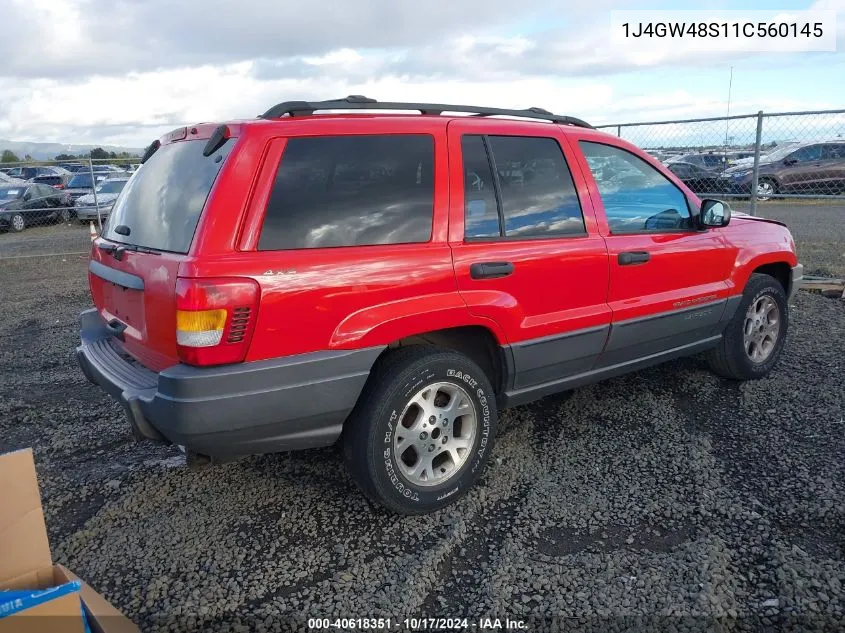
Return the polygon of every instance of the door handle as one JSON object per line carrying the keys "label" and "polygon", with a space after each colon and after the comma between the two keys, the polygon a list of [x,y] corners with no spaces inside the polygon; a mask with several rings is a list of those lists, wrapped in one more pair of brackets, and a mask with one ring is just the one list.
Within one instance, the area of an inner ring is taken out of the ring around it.
{"label": "door handle", "polygon": [[481,262],[471,264],[470,269],[470,276],[474,279],[491,279],[504,277],[513,273],[514,269],[513,263],[509,262]]}
{"label": "door handle", "polygon": [[619,265],[633,265],[645,263],[650,260],[650,253],[643,251],[634,251],[630,252],[623,252],[618,254],[618,261]]}

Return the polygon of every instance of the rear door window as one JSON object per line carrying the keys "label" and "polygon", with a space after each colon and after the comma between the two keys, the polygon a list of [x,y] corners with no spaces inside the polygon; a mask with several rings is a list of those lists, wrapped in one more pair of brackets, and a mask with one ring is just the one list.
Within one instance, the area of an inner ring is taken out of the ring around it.
{"label": "rear door window", "polygon": [[[207,141],[194,140],[177,142],[161,146],[125,185],[113,208],[104,237],[113,241],[178,253],[188,253],[198,221],[212,187],[225,160],[235,143],[231,139],[209,157],[202,154]],[[116,228],[121,226],[129,229],[128,236],[117,233]]]}
{"label": "rear door window", "polygon": [[[549,137],[490,136],[464,135],[462,139],[465,199],[465,239],[475,239],[560,237],[586,234],[585,224],[572,176],[558,142]],[[491,162],[495,167],[495,179],[490,166]]]}
{"label": "rear door window", "polygon": [[426,242],[430,239],[433,213],[434,139],[429,135],[357,135],[291,138],[287,141],[266,211],[258,246],[259,250],[277,250]]}
{"label": "rear door window", "polygon": [[585,235],[584,220],[572,177],[559,144],[554,138],[542,137],[490,136],[488,138],[500,184],[506,238]]}

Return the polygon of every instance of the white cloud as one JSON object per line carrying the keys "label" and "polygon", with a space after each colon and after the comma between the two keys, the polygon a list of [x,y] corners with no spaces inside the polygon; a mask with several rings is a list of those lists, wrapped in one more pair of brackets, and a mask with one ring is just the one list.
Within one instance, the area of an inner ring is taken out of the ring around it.
{"label": "white cloud", "polygon": [[[174,127],[191,123],[253,117],[279,101],[295,99],[319,100],[360,93],[380,100],[461,103],[519,108],[537,106],[597,123],[650,119],[668,119],[720,115],[727,109],[721,92],[679,90],[669,81],[645,85],[635,97],[615,89],[617,75],[664,68],[667,77],[754,58],[686,51],[635,54],[609,45],[609,8],[623,7],[625,0],[598,0],[590,4],[528,0],[516,14],[511,4],[469,0],[457,12],[449,0],[432,0],[426,5],[388,0],[330,0],[312,4],[268,3],[264,0],[240,0],[237,12],[222,0],[186,0],[175,5],[167,0],[63,0],[0,0],[6,28],[0,43],[0,138],[141,146]],[[811,95],[793,95],[787,90],[769,90],[733,102],[732,112],[823,107],[828,103]],[[842,10],[845,0],[818,0],[813,8]],[[553,28],[543,29],[550,15],[556,17]],[[519,29],[516,21],[534,26]],[[50,18],[33,20],[35,14]]]}

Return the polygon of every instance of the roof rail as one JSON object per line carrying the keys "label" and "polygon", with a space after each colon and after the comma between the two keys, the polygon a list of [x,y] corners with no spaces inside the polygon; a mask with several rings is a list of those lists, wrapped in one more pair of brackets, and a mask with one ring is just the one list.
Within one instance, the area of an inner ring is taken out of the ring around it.
{"label": "roof rail", "polygon": [[287,115],[292,117],[310,115],[319,110],[405,110],[418,111],[422,114],[439,115],[445,112],[467,113],[479,116],[510,116],[543,120],[561,124],[593,129],[593,126],[578,118],[554,114],[544,109],[537,107],[519,110],[459,105],[397,102],[381,102],[359,95],[351,95],[345,98],[315,102],[299,101],[287,101],[276,104],[258,118],[273,119]]}

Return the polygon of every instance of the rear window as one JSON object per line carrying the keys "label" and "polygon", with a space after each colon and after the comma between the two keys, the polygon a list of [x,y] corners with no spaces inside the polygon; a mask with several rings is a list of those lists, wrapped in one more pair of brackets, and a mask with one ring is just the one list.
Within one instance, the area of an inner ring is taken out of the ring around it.
{"label": "rear window", "polygon": [[[230,140],[209,157],[202,154],[207,141],[197,140],[178,142],[162,146],[125,185],[113,208],[104,237],[109,240],[178,253],[188,253],[199,218],[215,180],[234,143]],[[130,234],[124,235],[114,232],[119,225],[128,228]]]}
{"label": "rear window", "polygon": [[294,138],[288,140],[277,173],[259,241],[259,250],[276,250],[425,242],[430,239],[433,213],[433,195],[434,141],[430,135],[362,135],[346,136]]}
{"label": "rear window", "polygon": [[82,173],[72,177],[67,185],[71,188],[80,188],[91,187],[92,179],[89,173]]}

